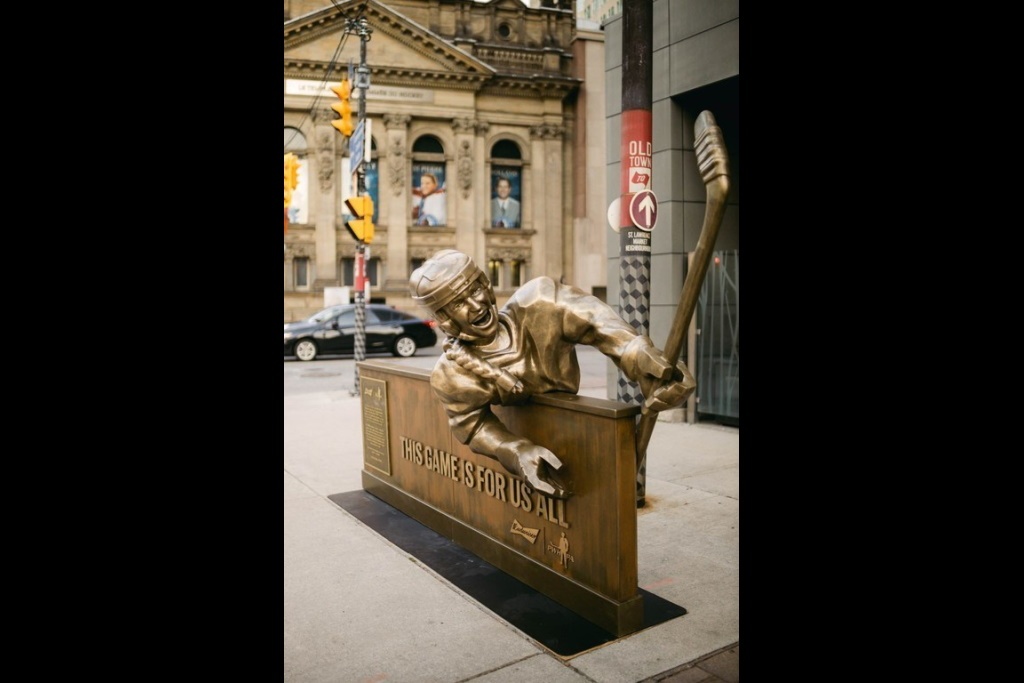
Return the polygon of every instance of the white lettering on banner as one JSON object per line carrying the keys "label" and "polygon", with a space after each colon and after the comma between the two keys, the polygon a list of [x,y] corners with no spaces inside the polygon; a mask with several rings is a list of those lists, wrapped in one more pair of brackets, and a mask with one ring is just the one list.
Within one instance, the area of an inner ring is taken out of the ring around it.
{"label": "white lettering on banner", "polygon": [[[375,100],[407,101],[421,103],[432,103],[434,99],[434,91],[393,86],[377,86],[371,85],[368,94],[368,101]],[[336,95],[330,88],[336,85],[335,81],[328,82],[291,79],[287,79],[285,85],[285,94],[312,97],[320,96],[336,99]],[[358,100],[361,94],[361,88],[352,88],[351,99]]]}
{"label": "white lettering on banner", "polygon": [[628,159],[629,163],[628,180],[629,192],[635,193],[644,190],[650,189],[651,185],[652,154],[652,142],[644,141],[629,140],[628,145]]}
{"label": "white lettering on banner", "polygon": [[628,143],[628,150],[630,155],[640,155],[650,157],[652,153],[652,143],[649,141],[644,141],[630,140]]}

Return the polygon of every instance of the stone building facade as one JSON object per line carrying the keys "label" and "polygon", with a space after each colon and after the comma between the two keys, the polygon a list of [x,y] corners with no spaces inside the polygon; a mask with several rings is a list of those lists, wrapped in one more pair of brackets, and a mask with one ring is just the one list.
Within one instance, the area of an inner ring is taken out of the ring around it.
{"label": "stone building facade", "polygon": [[[284,242],[285,321],[301,319],[328,304],[324,294],[352,284],[356,242],[345,226],[345,199],[355,194],[349,143],[330,123],[339,117],[330,107],[340,101],[330,87],[338,85],[349,66],[360,65],[361,39],[356,32],[345,32],[351,18],[363,17],[369,30],[364,56],[371,75],[364,108],[370,127],[366,190],[375,201],[375,235],[369,246],[370,299],[422,315],[408,295],[408,275],[424,260],[440,249],[455,248],[470,254],[492,279],[501,305],[521,283],[544,274],[604,296],[607,222],[604,186],[603,36],[600,31],[577,31],[572,0],[539,0],[528,5],[518,0],[348,0],[293,0],[284,2],[284,107],[285,151],[299,155],[301,168]],[[497,221],[496,185],[505,177],[519,206],[518,217],[507,227]],[[437,201],[435,209],[420,209],[429,174],[439,188],[424,206]],[[599,89],[588,93],[584,80],[588,71]],[[354,123],[360,95],[356,88],[351,101]]]}

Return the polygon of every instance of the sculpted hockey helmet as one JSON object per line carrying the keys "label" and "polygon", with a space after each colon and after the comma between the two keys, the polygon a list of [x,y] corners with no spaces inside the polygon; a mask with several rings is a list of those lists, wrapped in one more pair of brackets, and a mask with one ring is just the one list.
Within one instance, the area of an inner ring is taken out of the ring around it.
{"label": "sculpted hockey helmet", "polygon": [[[412,298],[418,303],[436,312],[470,287],[476,281],[489,288],[490,283],[486,276],[466,254],[453,249],[446,249],[436,253],[420,267],[414,271],[410,277],[410,287]],[[492,304],[495,296],[491,291]]]}

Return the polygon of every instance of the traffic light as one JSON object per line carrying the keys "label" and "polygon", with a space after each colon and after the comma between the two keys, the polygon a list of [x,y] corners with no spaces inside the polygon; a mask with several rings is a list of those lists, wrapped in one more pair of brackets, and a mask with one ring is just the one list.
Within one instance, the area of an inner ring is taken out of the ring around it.
{"label": "traffic light", "polygon": [[297,156],[291,152],[284,155],[284,205],[286,209],[290,205],[293,191],[297,186],[298,182],[298,170],[300,166]]}
{"label": "traffic light", "polygon": [[337,86],[330,88],[336,94],[340,101],[330,108],[339,114],[340,118],[332,121],[331,123],[340,133],[346,137],[350,137],[353,133],[354,127],[351,120],[351,111],[350,98],[351,88],[349,80],[346,78]]}
{"label": "traffic light", "polygon": [[372,241],[374,234],[374,227],[373,220],[374,206],[372,198],[368,196],[350,197],[344,201],[355,218],[346,222],[346,227],[355,239],[368,244]]}
{"label": "traffic light", "polygon": [[284,174],[285,184],[289,189],[293,190],[297,187],[298,181],[298,170],[300,166],[297,156],[293,153],[288,153],[284,155]]}

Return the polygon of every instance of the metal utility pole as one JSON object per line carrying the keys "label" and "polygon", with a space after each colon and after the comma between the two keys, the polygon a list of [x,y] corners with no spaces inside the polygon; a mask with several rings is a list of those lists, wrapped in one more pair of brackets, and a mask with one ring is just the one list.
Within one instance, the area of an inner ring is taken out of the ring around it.
{"label": "metal utility pole", "polygon": [[[619,203],[620,276],[619,313],[640,334],[649,335],[651,263],[651,234],[657,218],[657,201],[652,191],[652,87],[653,29],[651,0],[623,0],[621,139],[620,143],[621,191]],[[641,405],[642,394],[637,383],[631,381],[620,372],[617,385],[618,401],[635,405]],[[645,506],[646,462],[640,463],[638,453],[637,489],[637,507]]]}
{"label": "metal utility pole", "polygon": [[[355,352],[353,396],[359,393],[359,364],[366,356],[365,309],[366,300],[369,294],[369,282],[366,276],[366,264],[369,254],[367,244],[372,238],[372,201],[368,204],[369,214],[358,213],[356,218],[363,219],[359,226],[367,225],[369,229],[356,231],[357,243],[356,247],[354,283],[355,287]],[[357,68],[353,87],[360,89],[358,107],[357,126],[363,126],[364,134],[362,140],[363,145],[371,144],[365,132],[366,96],[370,83],[370,70],[366,63],[366,45],[372,32],[365,18],[347,19],[345,33],[357,33],[360,38],[360,62]],[[362,198],[365,194],[365,170],[362,151],[360,149],[358,159],[351,153],[350,158],[357,168],[357,179],[356,196]],[[361,202],[360,208],[367,206]]]}

